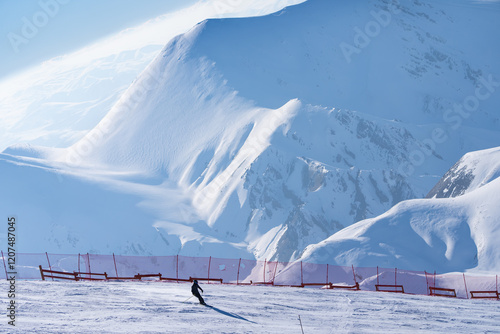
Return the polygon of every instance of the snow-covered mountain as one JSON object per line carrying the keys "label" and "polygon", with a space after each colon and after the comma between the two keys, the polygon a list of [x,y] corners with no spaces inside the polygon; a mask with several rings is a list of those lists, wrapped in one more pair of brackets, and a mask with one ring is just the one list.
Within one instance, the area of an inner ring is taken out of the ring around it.
{"label": "snow-covered mountain", "polygon": [[500,148],[492,148],[494,149],[468,153],[453,166],[427,195],[426,198],[445,198],[456,197],[472,191],[479,188],[500,176]]}
{"label": "snow-covered mountain", "polygon": [[142,24],[103,38],[79,50],[51,59],[8,78],[0,78],[0,152],[12,145],[21,143],[54,147],[67,147],[79,140],[102,119],[139,74],[151,63],[167,42],[177,35],[186,32],[199,22],[208,18],[217,17],[254,16],[272,13],[288,5],[295,4],[304,0],[241,0],[235,1],[205,0],[190,6],[188,1],[182,3],[186,8],[164,13]]}
{"label": "snow-covered mountain", "polygon": [[[498,4],[463,1],[411,2],[373,1],[369,2],[312,0],[271,15],[251,18],[210,20],[200,23],[190,31],[173,39],[128,89],[102,121],[80,141],[66,149],[44,149],[26,146],[13,146],[0,155],[0,182],[13,190],[0,195],[0,211],[16,212],[26,224],[21,228],[26,251],[207,255],[227,257],[252,257],[285,261],[298,259],[307,245],[348,233],[344,227],[385,212],[402,200],[424,197],[454,161],[467,152],[487,148],[500,141],[499,118],[495,108],[500,104],[500,94],[496,93],[500,71],[498,45],[488,43],[491,32],[498,31]],[[338,258],[311,256],[314,247],[309,247],[303,258],[330,263]],[[470,268],[471,259],[459,264],[442,262],[443,269]],[[401,210],[403,203],[389,212]],[[380,266],[390,261],[381,258]]]}
{"label": "snow-covered mountain", "polygon": [[404,201],[382,215],[356,223],[315,245],[308,246],[301,260],[312,262],[332,262],[343,265],[374,266],[383,265],[423,270],[460,271],[468,270],[498,272],[500,268],[500,251],[498,244],[500,221],[500,179],[498,173],[498,166],[500,147],[498,148],[467,154],[447,173],[435,188],[439,197],[443,194],[448,198],[433,198]]}

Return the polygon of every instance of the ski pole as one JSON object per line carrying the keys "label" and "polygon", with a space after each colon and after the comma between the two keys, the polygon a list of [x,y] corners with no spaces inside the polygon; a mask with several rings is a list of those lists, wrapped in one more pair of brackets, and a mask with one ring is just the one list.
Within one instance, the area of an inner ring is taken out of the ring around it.
{"label": "ski pole", "polygon": [[186,302],[192,298],[194,296],[192,296],[190,297],[184,301],[183,302],[183,303]]}

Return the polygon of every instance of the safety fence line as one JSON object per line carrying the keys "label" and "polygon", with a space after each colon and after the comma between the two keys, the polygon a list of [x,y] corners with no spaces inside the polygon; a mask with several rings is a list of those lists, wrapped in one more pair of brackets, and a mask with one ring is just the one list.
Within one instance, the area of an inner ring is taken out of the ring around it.
{"label": "safety fence line", "polygon": [[[462,298],[500,299],[498,288],[498,275],[483,276],[461,273],[438,274],[425,271],[412,271],[393,268],[341,266],[300,262],[261,261],[241,259],[224,259],[211,257],[165,256],[136,256],[85,254],[51,254],[45,253],[22,253],[17,255],[18,279],[100,280],[104,281],[119,280],[149,280],[186,282],[196,279],[211,283],[243,285],[264,285],[302,287],[311,287],[316,286],[326,289],[344,289],[388,292]],[[2,250],[2,258],[7,279],[6,261]]]}

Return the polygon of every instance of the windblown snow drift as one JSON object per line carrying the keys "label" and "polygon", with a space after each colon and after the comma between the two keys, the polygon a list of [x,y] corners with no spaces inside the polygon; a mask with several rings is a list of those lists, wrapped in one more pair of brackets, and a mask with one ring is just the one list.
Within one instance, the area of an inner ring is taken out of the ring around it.
{"label": "windblown snow drift", "polygon": [[[0,194],[0,211],[18,215],[23,251],[65,253],[175,254],[266,259],[285,261],[298,259],[307,246],[328,238],[342,238],[356,227],[340,230],[363,219],[376,217],[403,200],[424,197],[450,166],[466,152],[488,148],[500,142],[498,107],[499,47],[492,42],[491,33],[499,30],[498,4],[442,1],[401,3],[383,0],[370,2],[312,0],[268,16],[254,18],[209,20],[196,25],[190,32],[173,39],[137,79],[106,116],[85,138],[65,150],[19,146],[9,148],[0,155],[0,183],[10,191]],[[407,201],[383,215],[391,227],[393,215],[412,217],[415,229],[391,229],[394,237],[382,244],[367,243],[364,252],[355,251],[363,239],[343,242],[343,261],[355,261],[362,266],[366,254],[382,247],[381,265],[400,264],[404,267],[421,267],[430,262],[448,271],[479,267],[486,270],[494,268],[480,259],[490,239],[485,231],[494,230],[495,217],[484,224],[485,213],[475,206],[479,198],[494,202],[486,193],[499,183],[493,181],[473,196],[440,201],[435,218],[429,218],[427,204],[416,200],[415,215],[403,214]],[[339,255],[327,252],[315,256],[311,245],[303,257],[317,261],[339,261]],[[422,235],[422,242],[410,246],[400,236],[410,232]],[[454,235],[476,235],[473,239],[452,240]],[[446,212],[451,211],[464,213],[448,220]],[[488,226],[475,231],[476,222]],[[439,224],[427,224],[441,217]],[[492,262],[496,255],[483,258]],[[373,219],[359,224],[370,225]]]}

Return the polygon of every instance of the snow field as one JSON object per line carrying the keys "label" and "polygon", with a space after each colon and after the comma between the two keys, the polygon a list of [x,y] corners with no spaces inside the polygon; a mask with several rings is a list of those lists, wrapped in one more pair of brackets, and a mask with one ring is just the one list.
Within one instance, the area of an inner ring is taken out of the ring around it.
{"label": "snow field", "polygon": [[[302,257],[303,262],[320,263],[322,259],[335,258],[336,264],[355,263],[355,266],[368,267],[377,262],[385,266],[389,265],[401,268],[411,268],[415,270],[425,270],[425,268],[437,268],[442,272],[463,272],[468,271],[497,273],[499,269],[498,239],[500,210],[498,206],[500,181],[498,177],[485,185],[464,195],[454,198],[422,199],[401,202],[385,213],[375,218],[361,221],[346,228],[318,244],[308,246]],[[488,179],[482,175],[477,175],[481,179]]]}
{"label": "snow field", "polygon": [[[194,297],[186,301],[191,296],[190,285],[185,283],[145,282],[66,282],[18,281],[16,301],[18,305],[17,325],[14,331],[4,318],[1,333],[300,333],[299,314],[306,333],[500,333],[500,321],[498,317],[500,302],[485,300],[461,300],[435,297],[356,291],[323,290],[315,288],[304,289],[283,287],[218,285],[201,283],[206,302],[213,307],[200,306]],[[0,281],[2,291],[7,291],[7,281]]]}

